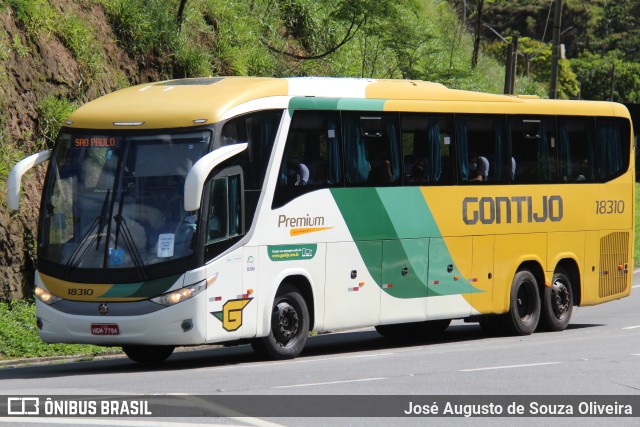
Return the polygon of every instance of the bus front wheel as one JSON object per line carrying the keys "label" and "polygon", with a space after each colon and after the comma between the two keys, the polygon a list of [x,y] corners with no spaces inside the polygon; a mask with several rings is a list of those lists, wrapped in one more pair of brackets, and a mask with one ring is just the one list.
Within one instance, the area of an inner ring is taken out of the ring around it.
{"label": "bus front wheel", "polygon": [[541,323],[542,328],[548,331],[561,331],[567,328],[572,314],[573,304],[573,297],[571,283],[569,277],[565,271],[559,268],[555,273],[552,280],[552,285],[549,287],[545,287],[542,306]]}
{"label": "bus front wheel", "polygon": [[310,324],[308,309],[304,299],[293,285],[283,284],[274,301],[271,314],[271,330],[268,336],[254,339],[251,343],[254,350],[260,356],[275,360],[291,359],[297,357],[302,351],[308,337]]}
{"label": "bus front wheel", "polygon": [[125,354],[133,361],[143,364],[155,364],[164,362],[173,352],[175,348],[174,346],[165,346],[143,345],[126,345],[122,347]]}
{"label": "bus front wheel", "polygon": [[510,308],[509,312],[505,313],[503,319],[506,327],[517,335],[529,335],[533,333],[537,327],[540,318],[541,308],[540,294],[538,290],[538,284],[534,275],[528,270],[521,270],[516,273],[513,279],[510,296]]}

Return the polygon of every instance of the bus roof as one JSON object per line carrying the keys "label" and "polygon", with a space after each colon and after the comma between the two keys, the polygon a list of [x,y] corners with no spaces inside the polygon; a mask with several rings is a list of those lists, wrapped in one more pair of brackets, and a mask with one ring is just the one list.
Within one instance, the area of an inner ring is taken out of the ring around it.
{"label": "bus roof", "polygon": [[[139,85],[116,91],[86,104],[70,115],[66,123],[66,127],[90,129],[151,129],[185,127],[214,123],[241,112],[243,104],[253,101],[255,109],[291,107],[300,108],[330,108],[389,111],[413,111],[512,114],[557,114],[619,116],[628,117],[628,112],[623,105],[605,102],[545,100],[449,89],[441,84],[414,80],[389,80],[313,77],[284,78],[242,77],[211,77],[172,80]],[[259,102],[268,98],[269,102]]]}

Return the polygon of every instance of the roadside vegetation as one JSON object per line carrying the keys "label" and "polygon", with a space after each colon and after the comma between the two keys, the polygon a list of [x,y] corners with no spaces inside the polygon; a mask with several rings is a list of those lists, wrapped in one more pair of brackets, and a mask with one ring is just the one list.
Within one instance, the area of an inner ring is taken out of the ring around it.
{"label": "roadside vegetation", "polygon": [[103,353],[109,353],[115,350],[111,348],[88,345],[54,344],[44,343],[37,334],[35,307],[34,301],[22,300],[16,300],[8,302],[0,302],[0,344],[0,360],[19,358],[29,358],[68,355],[83,355],[88,357]]}

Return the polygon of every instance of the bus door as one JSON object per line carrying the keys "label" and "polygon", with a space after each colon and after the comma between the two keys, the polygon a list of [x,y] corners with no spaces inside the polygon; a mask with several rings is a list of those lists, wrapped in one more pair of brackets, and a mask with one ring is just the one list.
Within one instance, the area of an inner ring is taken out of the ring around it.
{"label": "bus door", "polygon": [[204,231],[205,257],[210,260],[207,265],[207,311],[209,312],[207,328],[207,341],[223,341],[235,339],[244,334],[243,328],[245,309],[251,302],[252,298],[243,284],[244,271],[250,263],[251,259],[245,259],[244,247],[229,251],[231,247],[241,239],[245,232],[244,227],[243,179],[241,167],[235,166],[223,170],[211,179],[205,187],[205,193],[203,215],[206,215],[206,227]]}

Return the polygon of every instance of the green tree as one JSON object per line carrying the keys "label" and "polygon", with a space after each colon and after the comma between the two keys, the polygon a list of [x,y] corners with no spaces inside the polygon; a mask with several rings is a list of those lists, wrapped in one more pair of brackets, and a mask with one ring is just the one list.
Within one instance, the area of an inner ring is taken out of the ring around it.
{"label": "green tree", "polygon": [[575,71],[581,86],[581,98],[595,100],[611,100],[619,102],[640,103],[640,64],[623,60],[624,55],[617,51],[613,51],[600,55],[586,51],[576,59],[572,60],[572,67]]}
{"label": "green tree", "polygon": [[[520,37],[518,44],[517,75],[529,77],[538,82],[548,85],[550,81],[551,72],[552,50],[551,44],[542,42],[528,37]],[[579,92],[579,83],[576,75],[572,69],[571,65],[571,61],[564,59],[559,60],[558,81],[558,98],[563,99],[574,98],[578,96]],[[499,59],[506,58],[507,44],[503,42],[494,42],[488,46],[487,50],[493,54]]]}
{"label": "green tree", "polygon": [[630,60],[636,60],[640,47],[640,0],[608,0],[604,3],[603,12],[595,27],[594,34],[595,38],[594,49],[597,53],[603,53],[613,50],[617,50]]}

